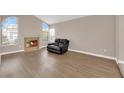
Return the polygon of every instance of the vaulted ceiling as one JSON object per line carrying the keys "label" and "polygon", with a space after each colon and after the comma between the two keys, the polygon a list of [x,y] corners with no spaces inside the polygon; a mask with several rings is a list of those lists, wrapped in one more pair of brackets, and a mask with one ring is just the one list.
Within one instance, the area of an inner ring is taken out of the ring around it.
{"label": "vaulted ceiling", "polygon": [[[84,15],[35,15],[36,17],[44,21],[49,24],[54,24],[62,22],[71,20],[76,19],[82,17],[84,17]],[[85,14],[85,16],[86,16],[86,15]]]}

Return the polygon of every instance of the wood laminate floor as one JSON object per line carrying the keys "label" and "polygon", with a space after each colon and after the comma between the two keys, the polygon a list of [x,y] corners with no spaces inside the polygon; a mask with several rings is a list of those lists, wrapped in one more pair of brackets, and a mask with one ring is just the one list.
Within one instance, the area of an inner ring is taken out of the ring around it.
{"label": "wood laminate floor", "polygon": [[42,77],[49,78],[47,77],[51,78],[55,77],[62,78],[64,77],[69,78],[108,78],[118,78],[122,77],[117,65],[115,61],[101,58],[96,57],[78,53],[74,52],[68,52],[63,55],[59,55],[47,52],[47,51],[45,48],[38,51],[26,53],[23,52],[21,53],[10,54],[2,56],[2,63],[0,66],[0,77],[4,77],[6,78],[10,77],[19,78],[33,78],[31,77],[40,78]]}

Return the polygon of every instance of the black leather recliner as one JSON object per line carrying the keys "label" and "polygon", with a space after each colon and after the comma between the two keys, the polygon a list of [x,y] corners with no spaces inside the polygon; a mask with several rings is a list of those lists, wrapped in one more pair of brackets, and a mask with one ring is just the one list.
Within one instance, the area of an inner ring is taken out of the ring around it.
{"label": "black leather recliner", "polygon": [[67,50],[68,52],[69,40],[65,39],[56,39],[54,43],[49,43],[47,47],[47,49],[49,52],[53,52],[58,54],[62,54],[66,52]]}

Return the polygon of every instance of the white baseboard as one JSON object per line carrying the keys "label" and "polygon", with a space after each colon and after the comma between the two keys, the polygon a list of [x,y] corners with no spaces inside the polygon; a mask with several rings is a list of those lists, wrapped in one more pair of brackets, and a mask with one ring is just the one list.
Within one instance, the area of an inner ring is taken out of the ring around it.
{"label": "white baseboard", "polygon": [[[118,60],[114,57],[106,56],[93,53],[82,51],[71,49],[68,50],[71,51],[80,53],[94,56],[99,57],[105,58],[108,59],[116,60],[116,61],[120,63],[124,63],[124,61],[117,61]],[[24,52],[24,50],[17,50],[19,51],[15,51],[2,53],[0,55],[12,54],[13,53]],[[40,49],[43,48],[47,47],[46,46],[42,46],[41,48],[40,46]]]}
{"label": "white baseboard", "polygon": [[[8,52],[0,53],[1,56],[4,55],[16,53],[20,52],[24,52],[24,50],[17,50],[19,51],[14,51]],[[41,48],[40,46],[40,49],[43,48],[47,47],[46,46],[42,46]]]}
{"label": "white baseboard", "polygon": [[115,59],[116,63],[118,63],[118,59],[116,57]]}
{"label": "white baseboard", "polygon": [[124,64],[124,61],[122,60],[118,60],[117,63],[120,63]]}
{"label": "white baseboard", "polygon": [[24,50],[17,50],[19,51],[14,51],[1,53],[0,55],[12,54],[13,53],[24,52]]}
{"label": "white baseboard", "polygon": [[40,48],[40,49],[45,48],[48,46],[43,46],[41,47]]}
{"label": "white baseboard", "polygon": [[123,64],[124,66],[124,61],[122,60],[118,60],[117,62],[121,73],[124,79],[124,67]]}
{"label": "white baseboard", "polygon": [[82,51],[71,49],[68,50],[71,51],[80,53],[90,55],[103,58],[114,60],[116,60],[116,58],[114,57],[106,56],[98,54],[88,52]]}

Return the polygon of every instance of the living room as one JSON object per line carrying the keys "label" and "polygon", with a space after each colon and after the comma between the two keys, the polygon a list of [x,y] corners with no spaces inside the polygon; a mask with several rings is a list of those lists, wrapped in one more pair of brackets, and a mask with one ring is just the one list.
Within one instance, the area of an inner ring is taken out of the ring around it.
{"label": "living room", "polygon": [[123,93],[124,79],[123,81],[124,73],[124,14],[124,0],[60,0],[1,0],[0,11],[0,92],[3,93],[53,93]]}
{"label": "living room", "polygon": [[[124,52],[123,49],[123,32],[124,16],[106,15],[96,15],[92,16],[76,15],[57,15],[59,16],[51,15],[21,15],[11,16],[8,15],[4,16],[0,16],[1,25],[0,40],[0,52],[1,60],[0,77],[30,77],[28,78],[35,77],[93,77],[91,78],[100,77],[119,77],[117,78],[123,77],[123,62],[124,58],[123,57]],[[67,40],[67,44],[66,48],[60,48],[56,50],[57,44],[62,47],[61,43],[65,43]],[[54,50],[52,49],[54,45]]]}

